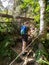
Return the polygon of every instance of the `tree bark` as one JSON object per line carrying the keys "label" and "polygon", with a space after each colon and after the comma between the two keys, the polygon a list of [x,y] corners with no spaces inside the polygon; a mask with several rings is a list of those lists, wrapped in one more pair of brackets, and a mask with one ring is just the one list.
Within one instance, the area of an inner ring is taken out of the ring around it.
{"label": "tree bark", "polygon": [[[40,31],[39,32],[40,36],[39,40],[38,49],[42,51],[43,50],[44,51],[45,50],[43,44],[42,45],[41,41],[46,39],[46,22],[45,18],[46,10],[46,0],[39,0],[40,8]],[[39,59],[42,58],[43,60],[43,54],[42,54]],[[40,63],[40,65],[41,65],[41,64]]]}
{"label": "tree bark", "polygon": [[39,33],[41,36],[42,37],[46,38],[46,23],[45,19],[46,9],[46,0],[39,0],[40,8],[40,29]]}

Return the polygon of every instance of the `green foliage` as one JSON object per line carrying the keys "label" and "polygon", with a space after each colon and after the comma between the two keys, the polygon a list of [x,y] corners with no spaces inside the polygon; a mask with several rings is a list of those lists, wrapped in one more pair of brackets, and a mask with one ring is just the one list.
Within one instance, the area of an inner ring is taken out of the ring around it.
{"label": "green foliage", "polygon": [[47,55],[45,51],[44,50],[40,50],[38,49],[36,53],[36,60],[39,60],[42,56],[42,55],[46,56]]}
{"label": "green foliage", "polygon": [[[14,55],[13,51],[11,51],[10,47],[11,45],[15,45],[15,41],[14,36],[15,36],[16,40],[18,35],[17,34],[18,30],[17,32],[18,29],[17,28],[16,22],[15,24],[11,23],[6,22],[8,23],[6,23],[0,23],[0,57],[5,57],[6,56],[11,58],[11,54]],[[15,34],[16,35],[14,35],[14,34]],[[16,54],[15,53],[15,55],[16,55]],[[12,57],[13,57],[13,56],[12,55]]]}
{"label": "green foliage", "polygon": [[[28,16],[27,13],[29,11],[31,13],[28,15],[34,18],[34,21],[39,23],[40,19],[40,15],[39,14],[40,10],[40,6],[37,0],[36,1],[36,2],[33,0],[23,0],[23,2],[20,6],[23,12],[24,11],[25,11],[27,16]],[[31,12],[30,10],[31,8]]]}
{"label": "green foliage", "polygon": [[49,63],[47,59],[44,60],[41,58],[45,56],[46,59],[46,55],[49,56],[46,54],[49,54],[42,50],[37,50],[36,54],[35,58],[36,56],[36,62],[37,62],[41,64],[45,64],[49,65]]}
{"label": "green foliage", "polygon": [[[12,21],[12,19],[8,19],[8,18],[0,18],[0,21],[2,20],[3,21],[7,23],[0,23],[0,56],[5,57],[5,56],[8,56],[8,57],[13,57],[13,55],[14,54],[13,51],[11,51],[10,46],[15,44],[15,38],[17,39],[18,36],[17,34],[17,32],[19,32],[20,29],[19,26],[17,26],[17,23],[12,22],[12,23],[8,23]],[[23,2],[20,4],[20,6],[22,10],[22,13],[24,11],[27,15],[28,11],[32,13],[29,13],[30,14],[30,16],[34,18],[34,20],[37,23],[37,26],[39,28],[40,15],[39,12],[40,12],[40,6],[39,6],[38,0],[36,0],[36,3],[35,0],[23,0]],[[39,49],[37,50],[37,52],[36,52],[36,59],[38,63],[42,64],[41,63],[45,63],[49,65],[49,62],[47,60],[45,61],[45,60],[40,59],[40,58],[43,54],[47,58],[49,56],[49,53],[44,50],[39,50]],[[47,40],[44,41],[44,43],[42,42],[43,45],[44,45],[45,49],[48,49],[49,48],[49,41]],[[46,19],[48,20],[46,22],[49,22],[49,15],[46,13]],[[46,9],[46,12],[49,12],[49,5],[47,5],[47,9]],[[0,11],[0,13],[4,13],[5,14],[7,11]],[[35,47],[36,47],[36,49],[37,49],[36,44]],[[30,9],[32,10],[30,11]],[[16,37],[14,38],[14,37]],[[11,11],[10,12],[11,12]],[[15,55],[16,55],[16,54]]]}
{"label": "green foliage", "polygon": [[39,49],[36,53],[36,60],[40,60],[38,59],[40,58],[42,54],[40,50]]}
{"label": "green foliage", "polygon": [[38,23],[39,23],[40,19],[40,15],[35,15],[37,16],[34,16],[35,21]]}
{"label": "green foliage", "polygon": [[49,39],[45,40],[45,42],[43,44],[46,49],[48,49],[49,47]]}
{"label": "green foliage", "polygon": [[47,5],[47,7],[46,11],[49,12],[49,5]]}
{"label": "green foliage", "polygon": [[[37,49],[36,54],[35,52],[35,57],[36,61],[40,64],[44,64],[45,65],[45,64],[49,65],[49,60],[48,62],[49,56],[49,50],[47,50],[49,47],[49,40],[44,40],[46,41],[40,42],[43,44],[44,48],[45,49]],[[44,59],[43,60],[43,58],[44,58]]]}
{"label": "green foliage", "polygon": [[49,65],[49,61],[43,60],[40,58],[37,62],[41,64],[45,64]]}

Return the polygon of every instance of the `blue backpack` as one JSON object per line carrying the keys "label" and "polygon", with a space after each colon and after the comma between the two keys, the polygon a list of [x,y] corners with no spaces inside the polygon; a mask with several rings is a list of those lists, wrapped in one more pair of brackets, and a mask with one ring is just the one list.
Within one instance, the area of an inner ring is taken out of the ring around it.
{"label": "blue backpack", "polygon": [[27,27],[23,25],[21,28],[21,32],[20,30],[21,35],[23,35],[27,33]]}

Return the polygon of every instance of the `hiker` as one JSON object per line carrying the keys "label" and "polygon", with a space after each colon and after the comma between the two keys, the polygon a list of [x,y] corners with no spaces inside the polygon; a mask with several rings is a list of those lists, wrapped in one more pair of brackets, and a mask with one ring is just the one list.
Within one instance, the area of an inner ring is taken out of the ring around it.
{"label": "hiker", "polygon": [[[24,24],[21,26],[21,31],[20,32],[21,32],[21,36],[22,36],[22,51],[24,55],[27,52],[25,49],[26,48],[27,40],[28,40],[28,35],[27,32],[28,32],[28,22],[24,22]],[[24,50],[25,50],[25,51]]]}

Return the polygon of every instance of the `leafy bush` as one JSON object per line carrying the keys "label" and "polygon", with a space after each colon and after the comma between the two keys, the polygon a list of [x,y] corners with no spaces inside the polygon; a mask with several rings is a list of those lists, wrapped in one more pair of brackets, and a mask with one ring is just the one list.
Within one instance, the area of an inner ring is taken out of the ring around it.
{"label": "leafy bush", "polygon": [[16,23],[15,24],[9,23],[0,23],[0,57],[6,57],[6,56],[11,58],[15,55],[17,54],[13,53],[13,52],[10,48],[10,46],[15,44],[15,40],[14,37],[17,39],[18,36],[17,33],[18,32],[17,29],[18,31]]}

